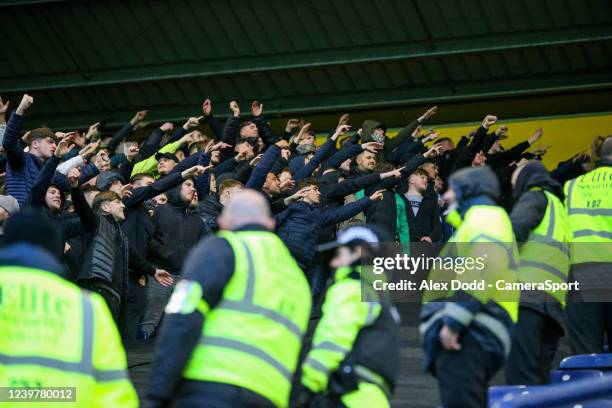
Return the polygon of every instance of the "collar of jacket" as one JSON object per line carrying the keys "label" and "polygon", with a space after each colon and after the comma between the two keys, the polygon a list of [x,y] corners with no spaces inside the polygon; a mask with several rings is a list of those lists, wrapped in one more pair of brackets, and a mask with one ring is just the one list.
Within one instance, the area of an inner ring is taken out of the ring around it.
{"label": "collar of jacket", "polygon": [[463,220],[461,215],[457,209],[453,210],[454,211],[449,212],[447,216],[446,217],[446,222],[456,229],[460,226]]}
{"label": "collar of jacket", "polygon": [[103,217],[107,220],[114,225],[119,225],[119,223],[111,214],[107,214],[103,213],[102,212],[101,217]]}
{"label": "collar of jacket", "polygon": [[317,207],[317,206],[310,204],[304,201],[299,201],[289,204],[295,207],[305,207],[311,209]]}
{"label": "collar of jacket", "polygon": [[254,223],[250,223],[233,230],[234,232],[241,231],[270,231],[265,226],[260,224]]}
{"label": "collar of jacket", "polygon": [[337,281],[349,278],[357,278],[361,276],[361,264],[360,266],[361,259],[359,259],[353,265],[341,267],[336,270],[334,276],[334,281]]}
{"label": "collar of jacket", "polygon": [[459,203],[458,207],[458,211],[461,216],[464,216],[470,208],[476,205],[487,205],[494,206],[496,205],[495,201],[491,198],[482,194],[481,196],[472,197],[463,201]]}
{"label": "collar of jacket", "polygon": [[355,163],[354,172],[355,174],[359,176],[367,175],[372,174],[374,170],[364,170],[360,169]]}
{"label": "collar of jacket", "polygon": [[68,275],[63,267],[51,253],[38,246],[23,242],[19,242],[0,249],[0,266],[18,266],[44,270],[55,274],[63,278],[67,279]]}

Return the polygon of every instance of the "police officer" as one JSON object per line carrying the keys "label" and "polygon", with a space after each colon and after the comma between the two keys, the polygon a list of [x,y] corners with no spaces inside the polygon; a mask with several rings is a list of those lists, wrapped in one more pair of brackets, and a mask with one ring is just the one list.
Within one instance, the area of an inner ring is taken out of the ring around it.
{"label": "police officer", "polygon": [[[498,180],[490,168],[485,166],[462,169],[451,176],[445,199],[458,207],[446,219],[457,229],[443,250],[444,257],[457,256],[458,260],[467,257],[472,259],[472,270],[430,270],[429,280],[441,283],[451,283],[448,287],[425,292],[421,312],[421,324],[419,328],[425,354],[426,368],[437,377],[443,407],[486,407],[488,382],[501,367],[510,352],[512,330],[518,314],[517,306],[518,294],[511,291],[502,293],[496,290],[496,283],[500,279],[512,284],[515,277],[516,260],[518,255],[509,217],[503,209],[495,204],[500,192]],[[452,280],[462,283],[485,281],[484,288],[453,290]],[[492,284],[493,290],[488,288],[488,284]]]}
{"label": "police officer", "polygon": [[571,247],[571,264],[570,281],[576,280],[579,284],[579,290],[568,293],[568,303],[566,307],[568,336],[572,352],[576,354],[598,353],[602,351],[604,332],[607,333],[608,345],[612,351],[612,201],[612,136],[603,137],[599,136],[592,142],[591,154],[596,166],[592,171],[569,181],[565,184],[566,206],[570,227],[573,233],[573,243]]}
{"label": "police officer", "polygon": [[303,337],[310,313],[310,290],[303,273],[280,239],[272,232],[274,225],[267,202],[261,194],[252,190],[245,190],[233,196],[224,208],[219,220],[222,231],[215,237],[208,238],[195,247],[186,261],[183,273],[184,278],[177,286],[166,308],[166,317],[157,345],[155,361],[150,386],[146,394],[151,406],[166,406],[173,398],[176,407],[288,407],[292,377],[296,368]]}
{"label": "police officer", "polygon": [[399,315],[390,302],[372,290],[367,292],[366,301],[362,298],[362,261],[365,249],[376,251],[385,240],[383,231],[373,226],[356,225],[339,232],[337,242],[322,245],[319,249],[328,249],[339,246],[330,266],[335,269],[334,281],[327,291],[322,309],[323,315],[315,330],[312,345],[302,366],[301,384],[303,388],[294,405],[318,407],[389,407],[391,396],[399,369],[400,339]]}
{"label": "police officer", "polygon": [[[546,281],[562,284],[567,282],[569,270],[569,245],[571,234],[563,201],[565,197],[561,186],[539,161],[531,161],[515,170],[511,180],[515,202],[510,217],[515,236],[520,246],[519,281],[543,285]],[[521,384],[528,385],[547,384],[550,379],[550,369],[560,338],[563,334],[566,290],[527,290],[522,292],[518,321],[513,339],[511,355],[506,366],[506,380],[508,384]]]}
{"label": "police officer", "polygon": [[[26,209],[10,218],[6,225],[4,246],[0,251],[0,348],[0,387],[16,387],[12,392],[27,388],[37,390],[48,387],[71,387],[64,390],[57,390],[51,395],[73,407],[138,407],[138,399],[135,391],[127,376],[125,352],[122,347],[119,335],[105,302],[99,295],[82,290],[61,277],[65,273],[58,260],[62,253],[63,243],[60,234],[43,214]],[[28,400],[27,407],[48,406],[48,402],[36,403]],[[1,396],[6,403],[9,395]]]}

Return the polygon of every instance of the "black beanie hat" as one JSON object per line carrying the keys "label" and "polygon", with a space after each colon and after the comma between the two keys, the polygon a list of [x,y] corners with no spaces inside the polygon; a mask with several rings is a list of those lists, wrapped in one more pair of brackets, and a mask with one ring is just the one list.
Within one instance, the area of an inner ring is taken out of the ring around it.
{"label": "black beanie hat", "polygon": [[4,241],[5,245],[13,244],[23,242],[40,247],[44,249],[54,256],[57,260],[61,259],[63,253],[64,245],[61,232],[41,210],[31,208],[27,208],[8,218],[6,222],[4,230]]}

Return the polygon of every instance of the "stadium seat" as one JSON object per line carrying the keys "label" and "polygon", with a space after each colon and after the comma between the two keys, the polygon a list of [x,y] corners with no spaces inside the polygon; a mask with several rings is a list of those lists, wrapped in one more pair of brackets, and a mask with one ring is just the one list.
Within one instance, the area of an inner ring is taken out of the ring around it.
{"label": "stadium seat", "polygon": [[586,354],[584,355],[577,355],[568,357],[562,360],[560,364],[560,369],[588,369],[597,368],[607,370],[612,370],[612,354]]}
{"label": "stadium seat", "polygon": [[583,370],[552,370],[550,383],[553,384],[565,383],[567,382],[576,381],[588,378],[593,378],[600,377],[606,374],[599,370],[593,370],[585,369]]}
{"label": "stadium seat", "polygon": [[535,386],[516,385],[512,386],[493,386],[489,387],[488,393],[489,407],[496,401],[507,399],[511,396],[515,397],[521,395],[528,395],[532,390],[537,389],[543,388],[546,386]]}

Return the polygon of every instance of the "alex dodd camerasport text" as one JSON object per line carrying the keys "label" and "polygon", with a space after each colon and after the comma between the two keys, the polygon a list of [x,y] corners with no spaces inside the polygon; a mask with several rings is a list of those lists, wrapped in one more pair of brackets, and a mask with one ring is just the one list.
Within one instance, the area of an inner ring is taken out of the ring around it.
{"label": "alex dodd camerasport text", "polygon": [[[416,281],[402,280],[398,282],[386,282],[382,280],[376,280],[372,283],[374,290],[407,291],[436,290],[484,290],[488,287],[490,288],[494,286],[492,283],[488,283],[484,280],[478,281],[466,282],[459,280],[452,280],[449,282],[441,282],[429,280],[423,280],[418,285]],[[579,282],[556,283],[551,280],[547,280],[539,283],[521,282],[508,282],[504,280],[499,280],[495,282],[495,289],[502,291],[547,291],[551,292],[560,291],[579,291]]]}

